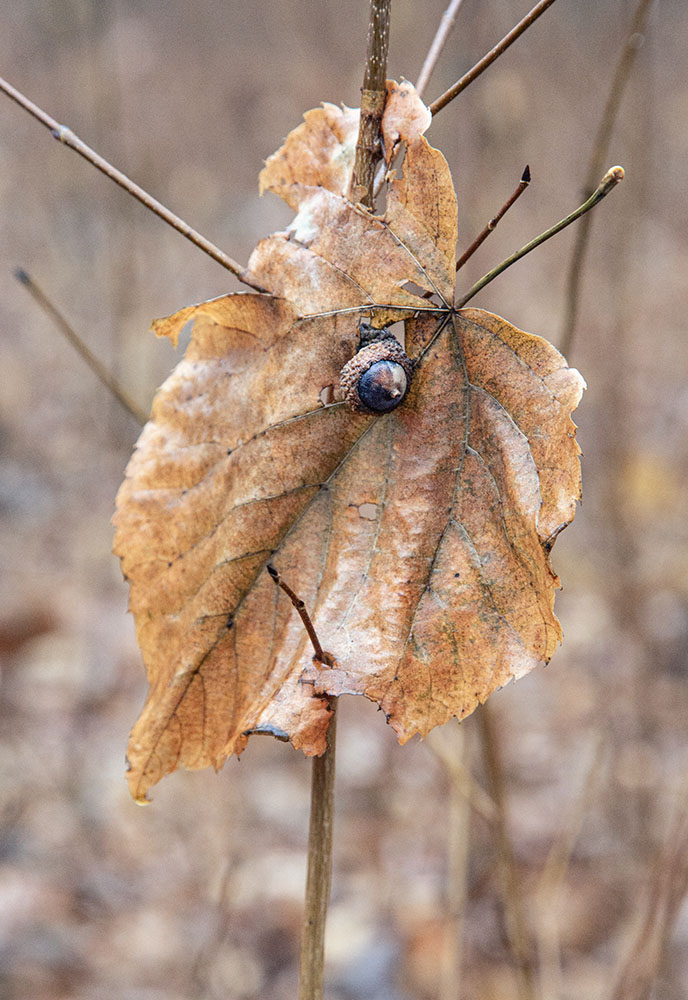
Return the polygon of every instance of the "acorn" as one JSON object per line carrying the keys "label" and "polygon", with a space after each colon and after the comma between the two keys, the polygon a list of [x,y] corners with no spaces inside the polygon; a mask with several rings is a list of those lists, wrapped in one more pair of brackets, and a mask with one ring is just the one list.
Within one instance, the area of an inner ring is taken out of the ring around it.
{"label": "acorn", "polygon": [[413,371],[413,362],[406,354],[394,335],[387,328],[377,329],[362,322],[359,329],[360,339],[358,353],[341,369],[340,386],[343,394],[355,412],[382,414],[393,410],[402,403],[410,387]]}

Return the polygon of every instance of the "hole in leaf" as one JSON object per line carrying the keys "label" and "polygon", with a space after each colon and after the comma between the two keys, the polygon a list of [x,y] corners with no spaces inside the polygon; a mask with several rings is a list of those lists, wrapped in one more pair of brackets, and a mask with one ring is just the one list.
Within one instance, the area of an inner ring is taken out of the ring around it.
{"label": "hole in leaf", "polygon": [[397,140],[396,147],[391,158],[388,170],[388,176],[391,171],[395,171],[395,175],[389,180],[396,179],[403,179],[404,174],[403,169],[406,153],[406,142]]}
{"label": "hole in leaf", "polygon": [[377,520],[377,504],[369,502],[359,505],[358,510],[359,516],[364,519],[371,520]]}
{"label": "hole in leaf", "polygon": [[335,400],[335,388],[333,384],[329,384],[321,389],[319,395],[319,400],[324,406],[332,404]]}
{"label": "hole in leaf", "polygon": [[406,343],[405,336],[405,323],[403,320],[392,323],[388,327],[389,331],[393,334],[403,349]]}
{"label": "hole in leaf", "polygon": [[[402,284],[403,290],[409,293],[417,296],[421,298],[425,297],[426,289],[418,285],[412,281],[408,281]],[[433,299],[427,300],[431,302],[437,297],[433,296]],[[440,304],[436,302],[435,304]]]}

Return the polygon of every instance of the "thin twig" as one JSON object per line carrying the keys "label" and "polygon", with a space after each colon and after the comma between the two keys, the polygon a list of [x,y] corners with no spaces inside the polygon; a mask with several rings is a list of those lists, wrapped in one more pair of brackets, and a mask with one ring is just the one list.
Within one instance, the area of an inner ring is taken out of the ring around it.
{"label": "thin twig", "polygon": [[449,103],[471,83],[500,56],[553,4],[555,0],[540,0],[524,18],[491,50],[470,70],[434,102],[430,106],[430,110],[433,116]]}
{"label": "thin twig", "polygon": [[508,827],[504,773],[498,741],[489,703],[484,703],[477,713],[480,725],[481,739],[489,788],[497,810],[496,826],[499,860],[503,884],[503,901],[506,932],[511,952],[518,974],[519,997],[523,1000],[535,1000],[535,988],[529,937],[512,844]]}
{"label": "thin twig", "polygon": [[440,984],[437,1000],[454,1000],[462,994],[461,986],[463,958],[463,929],[465,917],[470,833],[471,801],[466,796],[465,776],[476,787],[470,776],[470,743],[466,726],[453,723],[434,730],[424,742],[445,765],[449,781],[448,800],[446,907],[444,927]]}
{"label": "thin twig", "polygon": [[672,932],[688,890],[688,810],[685,805],[686,788],[685,783],[678,798],[678,805],[666,840],[660,849],[647,883],[643,899],[635,904],[639,919],[626,954],[616,975],[616,981],[611,993],[612,1000],[647,1000],[670,942]]}
{"label": "thin twig", "polygon": [[132,400],[114,377],[97,358],[49,298],[24,269],[18,267],[13,274],[24,285],[33,298],[54,323],[58,329],[74,348],[98,379],[110,392],[130,415],[141,425],[145,424],[148,418],[146,413]]}
{"label": "thin twig", "polygon": [[567,227],[598,204],[624,177],[624,169],[620,166],[610,167],[595,191],[584,203],[554,226],[544,232],[507,258],[485,275],[468,290],[463,296],[456,301],[455,308],[460,308],[464,305],[495,278],[513,264]]}
{"label": "thin twig", "polygon": [[[336,697],[328,697],[331,717],[327,733],[327,748],[321,756],[313,759],[311,782],[311,809],[309,829],[307,874],[304,913],[302,926],[299,977],[298,1000],[322,1000],[324,975],[324,938],[331,883],[336,737]],[[304,603],[282,579],[275,567],[268,563],[267,569],[274,582],[283,590],[300,616],[314,649],[314,661],[320,665],[333,665],[334,658],[323,649]]]}
{"label": "thin twig", "polygon": [[478,236],[457,261],[456,265],[457,272],[475,252],[488,236],[496,227],[499,222],[505,214],[519,198],[530,184],[531,176],[529,165],[526,165],[521,178],[517,187],[509,198],[495,216],[491,219]]}
{"label": "thin twig", "polygon": [[604,771],[606,749],[603,738],[596,734],[592,741],[582,772],[583,778],[580,792],[573,801],[559,832],[551,847],[541,873],[535,895],[538,918],[537,925],[539,969],[539,992],[543,1000],[553,1000],[562,994],[561,973],[561,944],[560,939],[563,889],[572,854]]}
{"label": "thin twig", "polygon": [[88,146],[67,127],[60,124],[5,80],[0,77],[0,90],[12,99],[46,127],[56,139],[76,152],[121,187],[169,225],[217,262],[234,274],[240,281],[260,292],[266,291],[250,277],[248,270],[235,261],[191,227],[124,174]]}
{"label": "thin twig", "polygon": [[367,47],[367,55],[361,97],[360,121],[355,160],[349,194],[350,200],[372,209],[374,202],[374,187],[376,166],[381,157],[381,124],[386,98],[386,80],[391,0],[370,0],[370,16]]}
{"label": "thin twig", "polygon": [[[584,190],[585,197],[590,194],[608,156],[611,138],[625,88],[630,78],[636,55],[643,41],[642,34],[653,0],[640,0],[634,13],[629,34],[625,42],[615,69],[611,87],[593,145]],[[583,269],[588,246],[592,216],[582,222],[577,232],[568,272],[563,322],[559,348],[564,355],[568,357],[573,340],[577,318]]]}
{"label": "thin twig", "polygon": [[467,801],[476,814],[490,824],[496,821],[496,809],[495,804],[489,795],[475,780],[458,754],[447,746],[440,734],[442,730],[432,730],[424,740],[423,745],[430,750],[443,765],[449,774],[453,785]]}
{"label": "thin twig", "polygon": [[421,96],[433,72],[455,22],[457,14],[463,0],[451,0],[442,17],[435,36],[426,57],[416,82],[415,88],[419,96]]}
{"label": "thin twig", "polygon": [[302,599],[284,582],[276,568],[268,563],[267,570],[277,586],[279,586],[289,598],[300,616],[314,649],[314,661],[320,665],[334,666],[334,661],[331,655],[322,649],[321,645],[309,614]]}

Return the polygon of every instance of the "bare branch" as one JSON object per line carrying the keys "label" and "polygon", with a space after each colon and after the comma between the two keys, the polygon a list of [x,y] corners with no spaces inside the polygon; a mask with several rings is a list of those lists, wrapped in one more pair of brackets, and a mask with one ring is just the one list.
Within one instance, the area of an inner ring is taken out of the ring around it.
{"label": "bare branch", "polygon": [[627,953],[619,968],[611,996],[613,1000],[647,1000],[670,941],[672,932],[688,890],[688,812],[685,807],[685,785],[678,799],[679,803],[665,842],[660,849],[641,900],[635,904],[639,919]]}
{"label": "bare branch", "polygon": [[501,219],[523,193],[529,185],[531,180],[530,168],[527,164],[517,187],[509,198],[495,216],[491,219],[478,236],[457,261],[456,266],[457,271],[466,263],[484,241],[490,233],[494,230]]}
{"label": "bare branch", "polygon": [[441,975],[437,1000],[454,1000],[461,995],[461,981],[463,977],[463,942],[467,896],[467,876],[470,842],[470,815],[471,803],[466,793],[466,781],[485,795],[471,776],[471,747],[466,727],[455,722],[433,730],[424,742],[446,767],[448,780],[447,875],[445,887],[446,909],[443,931],[443,945],[441,953]]}
{"label": "bare branch", "polygon": [[463,76],[448,90],[430,105],[430,111],[434,115],[449,103],[471,83],[501,55],[553,4],[555,0],[540,0],[524,18],[491,50],[469,71]]}
{"label": "bare branch", "polygon": [[[630,30],[616,66],[610,90],[592,149],[584,190],[584,197],[590,194],[608,156],[613,131],[623,94],[630,77],[637,53],[644,39],[642,34],[653,0],[640,0],[635,10]],[[564,355],[568,356],[572,346],[578,311],[583,268],[588,246],[592,216],[583,221],[578,229],[569,267],[563,323],[559,346]]]}
{"label": "bare branch", "polygon": [[418,77],[415,87],[417,93],[421,96],[433,72],[455,22],[457,14],[463,0],[451,0],[441,19],[437,32],[426,57]]}
{"label": "bare branch", "polygon": [[47,295],[34,281],[24,269],[18,267],[13,274],[24,285],[33,298],[54,323],[58,329],[74,348],[98,379],[117,400],[128,413],[141,425],[145,424],[148,418],[146,413],[132,400],[114,377],[102,364],[92,352]]}
{"label": "bare branch", "polygon": [[481,278],[461,297],[455,302],[455,308],[460,308],[464,305],[496,277],[513,264],[567,227],[598,204],[624,177],[624,171],[622,167],[616,166],[611,168],[605,175],[595,191],[583,204],[555,225],[531,241],[519,250],[515,252]]}
{"label": "bare branch", "polygon": [[88,146],[67,127],[60,124],[5,80],[0,77],[0,90],[7,95],[46,127],[56,139],[76,152],[121,187],[169,225],[237,277],[240,281],[260,292],[266,291],[251,279],[248,271],[173,213],[143,189]]}
{"label": "bare branch", "polygon": [[602,776],[606,773],[608,748],[603,736],[595,733],[584,756],[584,765],[581,770],[581,786],[565,816],[558,835],[553,841],[541,873],[535,895],[535,907],[538,944],[539,986],[540,997],[553,998],[562,995],[561,918],[566,906],[564,897],[566,878],[572,856],[586,817],[602,782]]}
{"label": "bare branch", "polygon": [[449,748],[442,734],[443,730],[437,729],[430,732],[422,744],[433,753],[446,769],[453,785],[457,788],[476,814],[489,823],[494,823],[496,819],[496,810],[494,802],[473,777],[471,773],[454,750]]}

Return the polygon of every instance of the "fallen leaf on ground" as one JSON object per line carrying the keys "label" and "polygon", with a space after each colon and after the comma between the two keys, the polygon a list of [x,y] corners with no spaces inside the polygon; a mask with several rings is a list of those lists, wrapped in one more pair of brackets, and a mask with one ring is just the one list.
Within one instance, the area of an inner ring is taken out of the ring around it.
{"label": "fallen leaf on ground", "polygon": [[[283,196],[297,214],[289,230],[260,241],[248,264],[257,282],[272,294],[233,294],[181,310],[153,328],[174,341],[187,321],[195,323],[186,355],[159,391],[118,495],[115,550],[121,558],[151,689],[127,749],[131,795],[142,802],[151,785],[178,768],[221,767],[228,755],[242,753],[251,732],[272,732],[312,755],[324,751],[331,710],[325,695],[362,694],[379,704],[402,742],[472,710],[499,686],[549,660],[562,635],[552,607],[557,583],[548,556],[556,534],[572,520],[580,489],[579,454],[570,415],[582,394],[583,379],[549,343],[479,309],[452,310],[457,230],[456,200],[446,160],[421,135],[430,118],[411,86],[391,84],[385,133],[406,143],[402,169],[388,176],[385,214],[378,217],[346,201],[358,125],[357,112],[328,105],[308,113],[261,173],[261,188]],[[380,325],[404,319],[406,351],[416,364],[410,392],[399,408],[381,417],[355,412],[336,396],[340,370],[357,352],[360,319]],[[269,562],[307,605],[323,647],[335,658],[333,667],[314,665],[306,633],[290,602],[265,571]]]}

